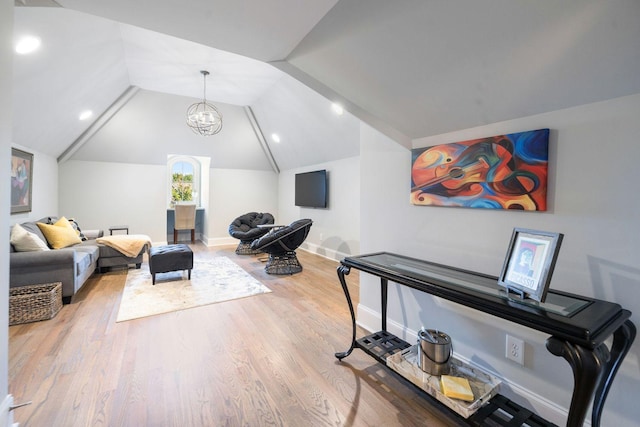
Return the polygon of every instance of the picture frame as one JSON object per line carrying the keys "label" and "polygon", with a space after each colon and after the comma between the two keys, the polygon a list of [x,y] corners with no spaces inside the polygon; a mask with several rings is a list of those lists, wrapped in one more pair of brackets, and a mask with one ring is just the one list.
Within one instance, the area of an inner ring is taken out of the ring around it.
{"label": "picture frame", "polygon": [[545,300],[564,234],[521,228],[514,228],[512,234],[506,257],[497,284],[506,288],[508,293],[513,292],[517,293],[523,298],[529,298],[541,302]]}
{"label": "picture frame", "polygon": [[33,178],[33,154],[12,147],[11,160],[11,214],[31,212],[32,208]]}

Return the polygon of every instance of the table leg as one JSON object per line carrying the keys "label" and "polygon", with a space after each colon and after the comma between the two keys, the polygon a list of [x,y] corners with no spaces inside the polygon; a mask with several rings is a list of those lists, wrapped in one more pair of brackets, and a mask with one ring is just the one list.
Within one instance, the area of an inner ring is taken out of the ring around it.
{"label": "table leg", "polygon": [[603,343],[592,350],[583,347],[560,339],[553,336],[547,339],[546,346],[551,353],[567,360],[573,371],[574,381],[574,388],[570,407],[566,427],[582,427],[591,398],[600,376],[603,365],[609,358],[609,351]]}
{"label": "table leg", "polygon": [[618,369],[629,350],[636,336],[636,327],[629,319],[615,331],[613,341],[611,348],[611,357],[609,362],[604,368],[600,382],[594,396],[592,416],[592,427],[598,427],[600,424],[600,420],[605,401]]}
{"label": "table leg", "polygon": [[563,357],[569,364],[572,367],[574,379],[574,387],[566,427],[582,427],[588,407],[594,392],[600,381],[603,370],[610,358],[610,353],[605,345],[601,344],[592,350],[563,340],[553,336],[547,339],[546,346],[549,351],[556,356]]}
{"label": "table leg", "polygon": [[582,426],[590,401],[593,396],[592,427],[599,427],[601,416],[605,401],[618,369],[634,341],[636,333],[635,325],[628,319],[614,333],[611,351],[602,343],[592,350],[567,342],[555,337],[550,337],[546,344],[547,348],[552,354],[565,358],[573,369],[574,379],[574,389],[567,423],[567,427]]}
{"label": "table leg", "polygon": [[356,322],[354,310],[353,305],[348,288],[345,278],[345,275],[348,275],[350,271],[350,267],[344,265],[340,265],[337,269],[337,274],[347,301],[349,307],[352,323],[352,339],[350,347],[347,351],[335,353],[335,357],[341,360],[345,357],[349,356],[355,347],[356,343]]}
{"label": "table leg", "polygon": [[388,280],[384,278],[381,278],[381,314],[382,330],[387,332],[387,306],[388,284]]}

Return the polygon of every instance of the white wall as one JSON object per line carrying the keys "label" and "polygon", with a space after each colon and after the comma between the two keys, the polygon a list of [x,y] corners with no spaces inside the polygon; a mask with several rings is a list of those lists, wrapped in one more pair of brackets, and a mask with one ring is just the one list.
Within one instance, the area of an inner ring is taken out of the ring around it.
{"label": "white wall", "polygon": [[[130,234],[146,234],[157,244],[166,242],[166,199],[167,179],[166,166],[82,161],[68,161],[60,165],[59,177],[60,187],[60,215],[76,218],[83,229],[101,229],[107,232],[109,225],[128,224]],[[250,211],[277,212],[277,176],[274,172],[241,170],[208,169],[208,181],[202,188],[209,188],[209,195],[203,195],[203,200],[208,204],[205,208],[205,235],[202,240],[209,245],[237,243],[228,233],[228,225],[238,216]]]}
{"label": "white wall", "polygon": [[[332,259],[340,260],[346,256],[360,253],[360,157],[348,158],[280,172],[279,182],[279,207],[280,217],[275,219],[278,224],[288,224],[300,218],[309,218],[313,220],[313,224],[307,237],[301,248],[314,252]],[[308,208],[295,206],[295,174],[321,169],[326,169],[328,178],[328,199],[327,208]]]}
{"label": "white wall", "polygon": [[[209,245],[238,243],[228,233],[228,227],[236,217],[251,211],[273,213],[277,223],[288,224],[299,218],[312,218],[314,224],[303,248],[334,259],[360,253],[359,216],[359,156],[295,170],[284,171],[279,175],[270,171],[237,170],[233,169],[209,169],[209,193],[203,200],[207,199],[204,242]],[[70,160],[59,165],[59,212],[53,212],[60,216],[74,217],[83,229],[101,229],[106,231],[110,225],[127,224],[130,233],[150,235],[152,241],[158,243],[166,241],[166,199],[164,194],[167,178],[165,166],[83,161]],[[316,169],[327,169],[329,177],[329,206],[326,210],[294,207],[294,173]]]}
{"label": "white wall", "polygon": [[167,179],[165,166],[81,161],[66,161],[59,166],[59,213],[69,218],[75,218],[83,229],[103,229],[108,235],[108,227],[114,225],[129,225],[129,234],[147,234],[153,242],[166,242],[166,200],[165,193]]}
{"label": "white wall", "polygon": [[[0,319],[0,402],[4,401],[5,397],[8,393],[8,307],[9,285],[9,265],[8,256],[1,256],[0,261]],[[9,41],[13,40],[13,1],[6,0],[0,2],[0,40],[4,40],[0,47],[0,94],[11,94],[13,52]],[[10,165],[10,153],[12,130],[12,96],[1,96],[0,101],[0,165]],[[4,185],[0,186],[0,224],[5,224],[4,233],[0,233],[0,247],[9,248],[9,236],[8,229],[10,206],[10,167],[2,168],[5,172]],[[12,420],[10,413],[4,412],[0,414],[0,425],[8,425]]]}
{"label": "white wall", "polygon": [[[521,227],[562,232],[565,236],[551,284],[551,288],[617,302],[634,313],[632,320],[637,325],[640,301],[636,296],[640,286],[637,241],[640,231],[640,199],[635,188],[640,179],[637,162],[640,157],[640,95],[636,95],[413,141],[415,148],[538,128],[550,127],[549,210],[543,213],[415,206],[409,205],[410,152],[377,133],[363,131],[361,162],[361,220],[361,252],[388,251],[495,275],[499,274],[513,227]],[[564,360],[551,355],[545,348],[546,335],[419,293],[391,287],[389,294],[389,315],[392,331],[414,341],[413,332],[424,326],[444,330],[452,336],[456,352],[509,380],[501,392],[528,406],[534,406],[538,412],[552,421],[563,424],[570,401],[573,379],[570,367]],[[640,374],[639,364],[640,346],[636,342],[622,365],[609,395],[602,418],[602,425],[633,426],[640,418],[640,407],[635,403]],[[361,275],[359,321],[370,330],[379,330],[379,281],[367,275]],[[525,340],[525,367],[516,365],[504,359],[506,331]]]}
{"label": "white wall", "polygon": [[224,244],[237,244],[238,240],[229,236],[228,229],[232,221],[239,216],[249,212],[268,212],[278,218],[278,178],[276,172],[266,171],[219,169],[211,169],[210,174],[210,208],[207,216],[209,223],[207,244],[211,245]]}

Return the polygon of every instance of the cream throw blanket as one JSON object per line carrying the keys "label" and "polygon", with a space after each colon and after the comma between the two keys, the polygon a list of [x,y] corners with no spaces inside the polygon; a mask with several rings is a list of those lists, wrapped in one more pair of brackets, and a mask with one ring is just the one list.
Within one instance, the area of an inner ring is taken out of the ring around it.
{"label": "cream throw blanket", "polygon": [[140,234],[133,234],[131,235],[118,235],[106,236],[96,239],[97,243],[106,245],[114,249],[131,258],[138,256],[143,249],[148,250],[152,245],[152,243],[149,236]]}

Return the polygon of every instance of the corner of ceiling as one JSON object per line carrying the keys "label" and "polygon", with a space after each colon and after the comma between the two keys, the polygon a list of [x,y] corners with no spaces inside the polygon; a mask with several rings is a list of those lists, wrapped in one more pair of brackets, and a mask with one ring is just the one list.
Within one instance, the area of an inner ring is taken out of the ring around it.
{"label": "corner of ceiling", "polygon": [[17,7],[63,7],[54,0],[15,0],[14,5]]}
{"label": "corner of ceiling", "polygon": [[63,163],[67,160],[107,123],[111,120],[118,111],[123,107],[138,93],[139,89],[137,86],[129,86],[105,111],[105,112],[95,119],[81,135],[71,144],[65,150],[57,159],[58,164]]}
{"label": "corner of ceiling", "polygon": [[341,103],[344,107],[347,110],[357,118],[383,134],[402,146],[408,149],[412,149],[412,139],[408,136],[394,128],[383,120],[371,114],[337,93],[332,89],[300,69],[286,60],[270,61],[269,64],[280,70],[330,100]]}

